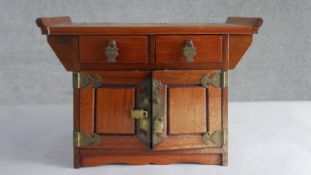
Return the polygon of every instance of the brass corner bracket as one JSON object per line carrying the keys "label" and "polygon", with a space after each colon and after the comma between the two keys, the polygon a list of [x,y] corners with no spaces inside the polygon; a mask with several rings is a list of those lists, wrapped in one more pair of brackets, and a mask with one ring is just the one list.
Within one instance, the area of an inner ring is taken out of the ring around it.
{"label": "brass corner bracket", "polygon": [[203,87],[208,88],[208,85],[211,85],[217,88],[224,88],[228,87],[228,72],[216,72],[218,73],[214,73],[210,78],[207,74],[203,76],[201,80],[201,84]]}
{"label": "brass corner bracket", "polygon": [[228,133],[226,129],[222,130],[217,130],[215,131],[211,134],[207,132],[202,136],[202,141],[204,144],[208,144],[212,143],[218,145],[223,145],[227,144],[227,138],[228,140],[227,135]]}
{"label": "brass corner bracket", "polygon": [[73,132],[73,143],[74,147],[81,147],[92,144],[95,145],[99,144],[100,142],[100,136],[97,134],[92,135],[92,136],[84,132]]}
{"label": "brass corner bracket", "polygon": [[102,80],[100,76],[98,75],[90,75],[84,72],[73,72],[73,88],[84,88],[91,84],[96,88],[101,86],[102,82]]}

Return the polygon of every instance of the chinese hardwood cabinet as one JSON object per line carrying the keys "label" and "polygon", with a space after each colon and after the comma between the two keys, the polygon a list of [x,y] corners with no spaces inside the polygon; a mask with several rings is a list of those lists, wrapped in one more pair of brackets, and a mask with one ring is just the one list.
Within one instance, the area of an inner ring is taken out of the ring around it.
{"label": "chinese hardwood cabinet", "polygon": [[229,17],[225,23],[213,24],[104,24],[72,23],[70,17],[43,17],[36,20],[43,34],[47,35],[47,41],[67,71],[73,71],[74,121],[73,137],[74,157],[74,164],[76,168],[83,166],[91,166],[114,163],[137,164],[166,164],[184,162],[226,165],[228,152],[228,69],[234,69],[252,42],[253,34],[257,33],[262,23],[262,18]]}

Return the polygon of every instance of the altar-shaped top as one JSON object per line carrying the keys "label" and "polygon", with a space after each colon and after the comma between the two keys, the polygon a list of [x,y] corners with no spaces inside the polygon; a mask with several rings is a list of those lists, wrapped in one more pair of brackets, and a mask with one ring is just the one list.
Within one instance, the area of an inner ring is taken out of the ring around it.
{"label": "altar-shaped top", "polygon": [[[45,18],[38,18],[36,22],[41,29],[42,33],[48,35],[48,41],[51,46],[62,63],[68,71],[89,70],[93,68],[100,69],[119,69],[126,64],[128,69],[176,69],[185,69],[189,68],[187,62],[192,62],[191,68],[208,69],[212,68],[217,69],[222,61],[224,41],[222,40],[221,35],[229,35],[228,42],[229,51],[228,55],[229,59],[229,69],[234,69],[252,42],[252,35],[257,33],[263,21],[261,18],[229,17],[225,23],[185,24],[157,24],[153,23],[143,24],[93,23],[73,23],[69,17],[49,17]],[[195,48],[194,54],[191,58],[191,48]],[[178,64],[178,66],[170,65],[164,65],[170,63]],[[188,54],[188,58],[184,55]]]}

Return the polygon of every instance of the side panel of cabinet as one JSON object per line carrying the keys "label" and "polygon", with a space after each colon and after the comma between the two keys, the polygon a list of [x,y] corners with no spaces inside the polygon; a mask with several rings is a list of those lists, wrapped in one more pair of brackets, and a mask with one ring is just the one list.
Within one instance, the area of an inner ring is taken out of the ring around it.
{"label": "side panel of cabinet", "polygon": [[158,104],[163,105],[154,110],[163,110],[155,113],[162,113],[164,125],[163,134],[154,135],[154,150],[164,150],[187,149],[195,148],[218,147],[220,145],[209,144],[205,145],[202,141],[203,134],[207,132],[212,133],[217,130],[221,130],[221,98],[221,88],[216,88],[212,86],[205,88],[201,85],[201,78],[205,75],[211,76],[220,70],[192,70],[187,71],[157,71],[153,72],[153,81],[157,84],[161,84],[161,86],[155,94],[160,96],[161,103]]}
{"label": "side panel of cabinet", "polygon": [[[80,112],[79,121],[80,131],[85,132],[91,135],[96,134],[100,135],[101,140],[99,145],[90,145],[80,148],[83,149],[112,149],[116,150],[120,149],[133,150],[131,149],[140,150],[146,150],[150,148],[149,142],[147,143],[142,141],[137,130],[137,121],[131,117],[131,110],[137,108],[140,102],[139,96],[143,91],[140,85],[147,79],[151,72],[143,71],[101,71],[99,72],[87,72],[88,75],[100,77],[102,81],[100,87],[94,88],[92,84],[87,87],[79,89],[79,108]],[[149,138],[145,140],[151,140]]]}

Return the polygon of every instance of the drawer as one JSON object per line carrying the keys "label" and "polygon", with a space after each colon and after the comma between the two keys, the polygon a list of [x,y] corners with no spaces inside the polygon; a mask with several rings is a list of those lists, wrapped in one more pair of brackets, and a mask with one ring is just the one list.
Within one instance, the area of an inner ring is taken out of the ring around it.
{"label": "drawer", "polygon": [[79,36],[79,46],[80,62],[83,63],[112,63],[110,64],[117,63],[148,63],[148,41],[147,36]]}
{"label": "drawer", "polygon": [[161,36],[156,36],[156,62],[159,63],[188,62],[222,62],[222,37],[219,35],[165,35]]}

